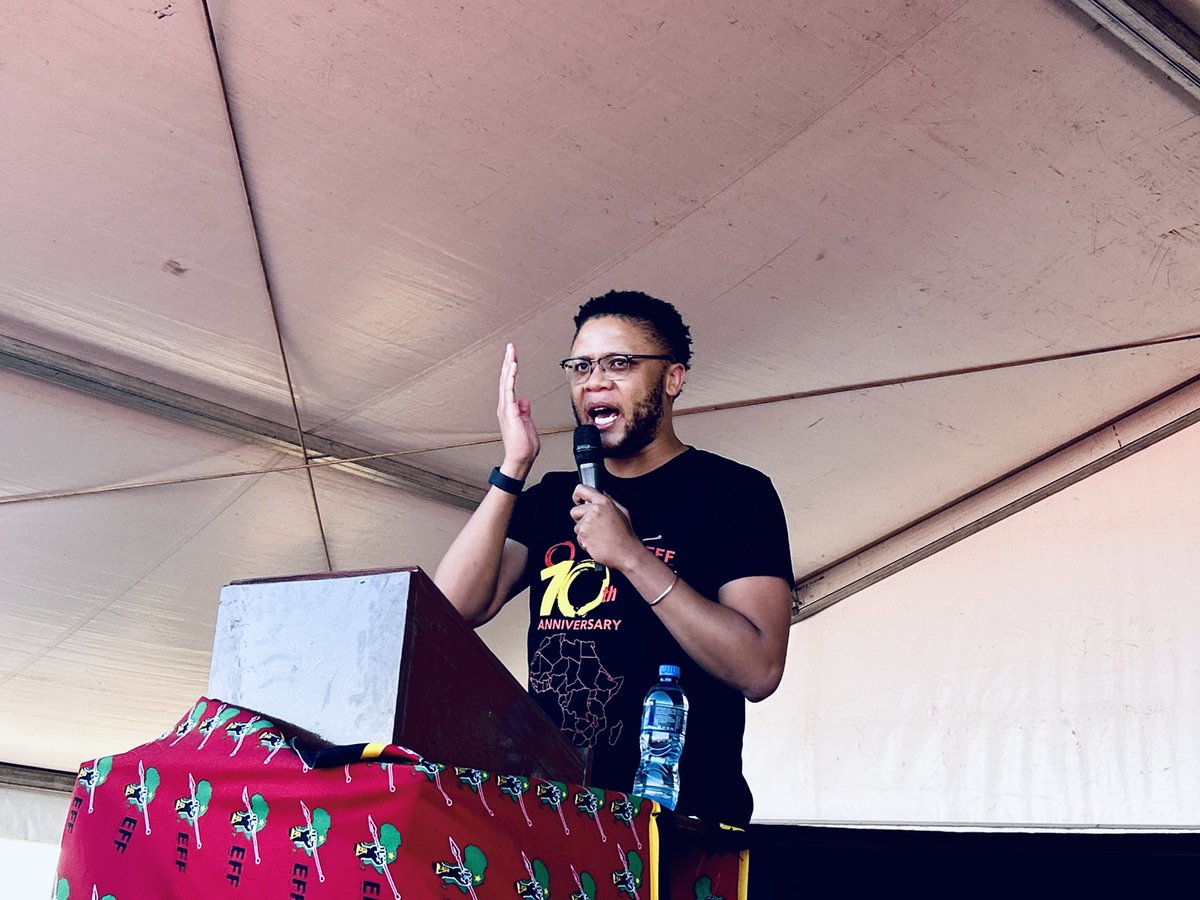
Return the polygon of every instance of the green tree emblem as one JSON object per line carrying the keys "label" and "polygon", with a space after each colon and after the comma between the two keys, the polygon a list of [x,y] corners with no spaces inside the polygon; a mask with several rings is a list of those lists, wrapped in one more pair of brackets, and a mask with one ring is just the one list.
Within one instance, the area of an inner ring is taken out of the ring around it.
{"label": "green tree emblem", "polygon": [[550,807],[557,812],[565,834],[569,835],[570,831],[562,811],[562,804],[566,796],[567,787],[564,782],[549,781],[537,786],[536,793],[540,804]]}
{"label": "green tree emblem", "polygon": [[269,751],[267,756],[263,762],[264,765],[269,764],[276,754],[288,745],[283,735],[277,732],[266,732],[259,737],[259,745]]}
{"label": "green tree emblem", "polygon": [[401,896],[387,867],[397,858],[397,852],[402,842],[401,834],[395,826],[386,822],[381,828],[377,828],[373,818],[368,815],[368,827],[372,841],[355,843],[354,853],[361,866],[370,866],[387,879],[395,900],[400,900]]}
{"label": "green tree emblem", "polygon": [[596,823],[603,843],[608,841],[600,818],[598,814],[603,805],[604,793],[602,789],[593,787],[582,790],[574,795],[573,800],[576,808],[579,813],[586,816]]}
{"label": "green tree emblem", "polygon": [[202,700],[193,707],[188,716],[177,725],[175,731],[176,738],[171,742],[171,746],[175,745],[187,735],[197,728],[207,708],[207,702]]}
{"label": "green tree emblem", "polygon": [[146,835],[152,834],[149,818],[148,809],[156,794],[160,781],[159,773],[155,767],[144,768],[143,763],[139,760],[138,767],[139,781],[126,785],[124,792],[127,802],[142,813]]}
{"label": "green tree emblem", "polygon": [[532,823],[523,801],[523,797],[530,789],[529,779],[522,776],[496,775],[497,786],[503,796],[507,796],[518,804],[528,826],[532,827]]}
{"label": "green tree emblem", "polygon": [[550,896],[549,873],[543,862],[536,858],[531,862],[522,851],[522,860],[529,876],[527,880],[518,880],[515,884],[518,897],[522,900],[547,900]]}
{"label": "green tree emblem", "polygon": [[694,886],[694,892],[696,900],[724,900],[724,898],[713,893],[711,878],[707,875],[701,875],[697,880]]}
{"label": "green tree emblem", "polygon": [[638,898],[638,889],[641,885],[644,865],[640,855],[635,851],[630,851],[627,855],[618,843],[618,851],[623,868],[612,873],[613,884],[620,893],[632,898]]}
{"label": "green tree emblem", "polygon": [[212,798],[213,790],[209,781],[203,780],[197,783],[189,772],[189,795],[176,800],[174,807],[179,818],[193,827],[197,849],[202,848],[202,843],[199,822],[200,818],[207,812]]}
{"label": "green tree emblem", "polygon": [[95,790],[105,782],[112,768],[112,756],[107,756],[96,759],[91,766],[81,767],[77,777],[77,782],[84,787],[88,795],[88,813],[93,812],[93,803]]}
{"label": "green tree emblem", "polygon": [[418,756],[418,762],[411,768],[414,775],[424,775],[429,781],[434,783],[443,797],[448,807],[453,806],[453,801],[445,791],[442,786],[439,774],[447,768],[444,764],[435,763]]}
{"label": "green tree emblem", "polygon": [[642,846],[634,820],[640,812],[641,807],[640,803],[635,805],[627,795],[622,795],[610,803],[610,810],[616,822],[627,825],[631,830],[635,838],[636,846],[640,850]]}
{"label": "green tree emblem", "polygon": [[304,851],[315,862],[320,882],[325,881],[318,850],[326,841],[332,818],[325,809],[318,807],[311,811],[302,800],[300,804],[305,823],[303,826],[295,826],[289,829],[289,837],[294,846]]}
{"label": "green tree emblem", "polygon": [[483,785],[489,780],[490,776],[486,771],[474,768],[456,767],[455,772],[459,782],[467,787],[479,797],[485,810],[489,816],[494,816],[494,811],[490,808],[483,791]]}
{"label": "green tree emblem", "polygon": [[55,893],[55,900],[69,900],[70,890],[68,880],[64,877],[60,877],[57,883]]}
{"label": "green tree emblem", "polygon": [[272,722],[253,715],[249,720],[242,722],[232,722],[226,726],[226,735],[235,741],[234,747],[229,756],[234,757],[238,752],[247,736],[256,732],[275,727]]}
{"label": "green tree emblem", "polygon": [[456,887],[464,894],[470,894],[473,900],[478,900],[474,888],[484,882],[488,861],[485,853],[475,845],[469,845],[462,852],[451,836],[449,843],[454,862],[442,861],[434,862],[433,867],[434,872],[444,884]]}
{"label": "green tree emblem", "polygon": [[242,800],[245,808],[234,812],[230,817],[230,821],[235,833],[240,833],[251,841],[253,847],[256,864],[260,864],[261,860],[257,838],[259,832],[266,828],[269,811],[269,805],[261,793],[255,793],[251,798],[247,788],[243,787]]}
{"label": "green tree emblem", "polygon": [[220,704],[213,715],[201,721],[196,729],[204,736],[197,747],[198,750],[204,748],[212,734],[219,728],[223,726],[240,713],[239,709],[230,707],[226,704]]}
{"label": "green tree emblem", "polygon": [[572,864],[571,871],[578,889],[570,895],[570,900],[595,900],[596,896],[596,885],[592,876],[586,871],[578,874]]}

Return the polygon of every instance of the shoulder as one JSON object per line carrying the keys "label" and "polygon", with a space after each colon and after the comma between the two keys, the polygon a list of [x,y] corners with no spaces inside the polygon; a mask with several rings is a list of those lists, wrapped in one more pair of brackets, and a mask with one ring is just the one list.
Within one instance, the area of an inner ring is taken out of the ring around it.
{"label": "shoulder", "polygon": [[573,471],[551,471],[543,474],[538,482],[530,489],[547,490],[560,489],[564,485],[578,482],[578,473]]}
{"label": "shoulder", "polygon": [[522,495],[535,499],[557,496],[564,493],[570,495],[578,483],[579,477],[576,472],[564,471],[552,471],[544,474],[537,483],[526,488]]}
{"label": "shoulder", "polygon": [[705,450],[693,448],[681,458],[693,471],[701,473],[706,477],[715,478],[742,483],[756,483],[770,486],[771,480],[766,474],[750,466]]}

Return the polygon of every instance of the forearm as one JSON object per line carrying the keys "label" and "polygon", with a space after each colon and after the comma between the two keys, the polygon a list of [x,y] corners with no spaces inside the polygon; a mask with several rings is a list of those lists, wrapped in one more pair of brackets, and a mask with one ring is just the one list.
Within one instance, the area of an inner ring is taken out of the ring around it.
{"label": "forearm", "polygon": [[[507,530],[517,502],[516,495],[492,486],[444,556],[435,573],[434,582],[467,621],[477,626],[491,619],[507,600],[523,569],[528,553],[520,543],[506,541]],[[504,459],[499,469],[504,476],[523,482],[528,476],[540,450],[540,439],[533,423],[529,400],[516,397],[517,355],[512,343],[506,346],[498,387],[497,417],[504,449]]]}
{"label": "forearm", "polygon": [[[653,610],[687,654],[711,675],[736,689],[752,701],[762,700],[774,692],[782,678],[790,620],[790,593],[786,582],[779,578],[755,577],[737,581],[732,602],[752,613],[753,618],[733,606],[702,595],[681,578]],[[643,558],[634,557],[621,571],[648,603],[658,597],[675,580],[675,573],[664,562],[645,552]]]}
{"label": "forearm", "polygon": [[492,486],[441,560],[434,575],[434,582],[465,619],[473,625],[480,625],[492,618],[507,599],[506,592],[510,585],[502,584],[501,576],[507,528],[518,497]]}
{"label": "forearm", "polygon": [[[790,621],[790,582],[782,577],[758,575],[734,579],[720,587],[718,597],[705,597],[681,579],[659,603],[652,609],[687,654],[713,676],[738,690],[751,701],[763,700],[775,690],[782,676]],[[675,571],[650,553],[630,527],[628,515],[611,497],[581,484],[572,495],[576,503],[571,512],[578,540],[595,560],[621,572],[646,602],[653,602],[675,581]]]}

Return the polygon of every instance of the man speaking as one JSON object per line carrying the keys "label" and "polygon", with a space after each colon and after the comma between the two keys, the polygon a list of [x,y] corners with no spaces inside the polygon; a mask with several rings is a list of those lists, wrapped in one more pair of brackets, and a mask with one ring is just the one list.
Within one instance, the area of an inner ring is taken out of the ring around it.
{"label": "man speaking", "polygon": [[758,471],[683,443],[675,433],[671,412],[684,384],[691,357],[689,330],[673,305],[639,292],[612,292],[590,300],[580,308],[570,355],[563,363],[577,421],[598,428],[605,461],[599,490],[581,483],[577,471],[551,472],[528,491],[522,488],[541,447],[528,400],[516,396],[517,353],[509,344],[500,375],[498,415],[505,456],[490,478],[491,488],[441,561],[434,581],[467,620],[481,626],[518,592],[530,587],[529,688],[531,695],[576,745],[594,748],[592,782],[601,788],[629,792],[639,760],[638,735],[643,694],[656,682],[659,664],[678,664],[690,707],[680,777],[679,813],[739,826],[749,822],[753,802],[741,769],[746,700],[759,701],[774,692],[783,674],[790,618],[791,564],[784,512],[770,480]]}

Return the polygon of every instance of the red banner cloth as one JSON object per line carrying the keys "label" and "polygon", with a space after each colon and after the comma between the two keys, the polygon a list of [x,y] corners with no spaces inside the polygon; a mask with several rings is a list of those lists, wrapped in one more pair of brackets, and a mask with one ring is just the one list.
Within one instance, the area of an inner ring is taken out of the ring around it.
{"label": "red banner cloth", "polygon": [[[308,753],[264,715],[203,697],[172,731],[125,754],[93,760],[81,767],[64,832],[56,884],[56,900],[149,900],[153,898],[249,898],[401,900],[516,898],[520,900],[660,900],[658,804],[630,795],[516,775],[510,776],[434,763],[403,747],[375,744]],[[725,851],[682,855],[669,865],[673,897],[697,900],[744,898],[746,854]]]}

